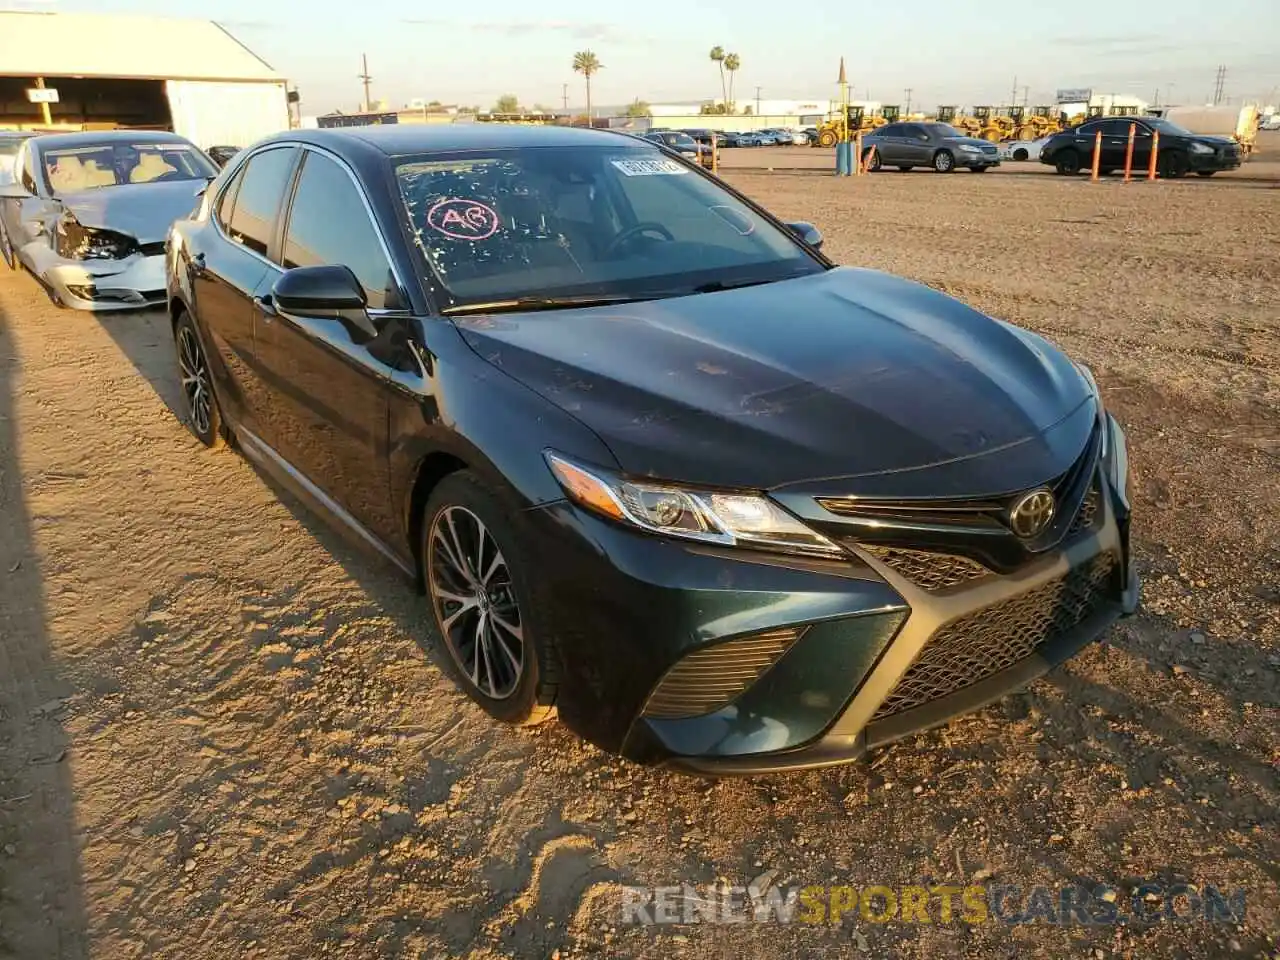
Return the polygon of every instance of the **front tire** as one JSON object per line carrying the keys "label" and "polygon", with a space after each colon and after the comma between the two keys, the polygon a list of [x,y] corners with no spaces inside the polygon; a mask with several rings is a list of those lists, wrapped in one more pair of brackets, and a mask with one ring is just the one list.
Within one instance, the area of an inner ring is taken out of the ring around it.
{"label": "front tire", "polygon": [[1189,164],[1186,158],[1183,154],[1175,152],[1161,154],[1159,161],[1159,173],[1161,177],[1168,179],[1179,179],[1185,177],[1188,172]]}
{"label": "front tire", "polygon": [[1072,176],[1078,174],[1082,166],[1080,154],[1074,150],[1069,149],[1063,151],[1055,160],[1055,169],[1059,175]]}
{"label": "front tire", "polygon": [[481,483],[477,475],[465,470],[446,477],[434,489],[423,513],[421,552],[423,579],[444,649],[443,665],[463,691],[493,718],[513,725],[533,725],[554,717],[558,675],[554,641],[540,619],[544,606],[537,603],[532,568],[520,531],[511,518],[515,514]]}
{"label": "front tire", "polygon": [[955,166],[954,156],[950,151],[945,149],[938,151],[933,160],[933,166],[936,172],[941,173],[950,173],[954,172]]}
{"label": "front tire", "polygon": [[865,153],[863,161],[865,168],[868,172],[879,172],[882,167],[882,162],[880,152],[874,147]]}
{"label": "front tire", "polygon": [[1023,148],[1018,148],[1013,152],[1012,159],[1016,161],[1023,162],[1029,160],[1029,152]]}
{"label": "front tire", "polygon": [[818,145],[825,148],[834,147],[837,141],[837,137],[834,131],[828,130],[824,130],[819,134],[818,141]]}
{"label": "front tire", "polygon": [[224,445],[226,439],[221,415],[213,389],[207,356],[195,325],[188,312],[182,311],[174,327],[175,343],[183,397],[186,405],[187,422],[195,436],[208,448],[216,449]]}

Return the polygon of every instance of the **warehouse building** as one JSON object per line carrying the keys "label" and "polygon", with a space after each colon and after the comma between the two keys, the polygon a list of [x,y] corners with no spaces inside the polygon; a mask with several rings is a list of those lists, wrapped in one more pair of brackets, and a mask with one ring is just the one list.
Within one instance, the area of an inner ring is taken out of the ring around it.
{"label": "warehouse building", "polygon": [[215,22],[134,16],[32,12],[0,12],[0,129],[69,130],[132,128],[173,130],[204,148],[218,144],[246,145],[266,135],[289,128],[291,113],[285,78]]}

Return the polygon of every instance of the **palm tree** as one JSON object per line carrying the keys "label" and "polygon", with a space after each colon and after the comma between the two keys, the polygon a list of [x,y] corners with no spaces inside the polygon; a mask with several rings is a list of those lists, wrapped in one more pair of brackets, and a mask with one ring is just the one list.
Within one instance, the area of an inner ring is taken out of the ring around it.
{"label": "palm tree", "polygon": [[735,112],[733,105],[734,104],[733,93],[734,75],[741,65],[741,60],[738,54],[734,53],[728,53],[724,59],[723,66],[729,75],[727,112],[731,114]]}
{"label": "palm tree", "polygon": [[591,77],[603,67],[598,58],[590,49],[575,53],[573,60],[573,70],[583,75],[585,79],[588,123],[590,127],[592,120],[591,89]]}
{"label": "palm tree", "polygon": [[722,87],[722,102],[727,103],[728,97],[725,85],[725,53],[722,46],[717,45],[712,48],[710,52],[710,59],[718,65],[720,72]]}

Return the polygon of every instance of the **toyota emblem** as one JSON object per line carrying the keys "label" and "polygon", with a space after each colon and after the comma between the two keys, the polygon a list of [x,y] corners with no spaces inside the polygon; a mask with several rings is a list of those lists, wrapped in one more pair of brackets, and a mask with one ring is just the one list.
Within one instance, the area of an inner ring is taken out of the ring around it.
{"label": "toyota emblem", "polygon": [[1049,527],[1056,513],[1056,505],[1054,496],[1050,491],[1042,489],[1026,494],[1014,504],[1009,513],[1010,528],[1021,539],[1031,539],[1041,534]]}

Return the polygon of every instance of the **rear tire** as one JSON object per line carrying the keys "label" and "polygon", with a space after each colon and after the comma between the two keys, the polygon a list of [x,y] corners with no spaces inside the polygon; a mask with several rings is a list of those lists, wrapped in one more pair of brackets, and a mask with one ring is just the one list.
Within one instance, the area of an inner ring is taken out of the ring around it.
{"label": "rear tire", "polygon": [[1071,176],[1077,175],[1082,167],[1081,155],[1073,149],[1066,149],[1055,158],[1055,167],[1058,175]]}
{"label": "rear tire", "polygon": [[449,475],[434,488],[423,513],[421,551],[423,580],[443,647],[441,663],[461,689],[493,718],[512,725],[531,726],[554,717],[559,673],[556,648],[550,630],[545,627],[529,553],[515,517],[519,512],[509,507],[468,470]]}
{"label": "rear tire", "polygon": [[1013,151],[1012,159],[1021,162],[1029,160],[1029,152],[1023,148],[1018,148]]}
{"label": "rear tire", "polygon": [[880,153],[877,149],[873,148],[864,154],[863,160],[865,167],[868,172],[879,172],[882,168],[882,163]]}
{"label": "rear tire", "polygon": [[953,173],[955,169],[954,155],[948,150],[943,149],[938,151],[935,155],[933,162],[933,166],[936,172],[941,173]]}
{"label": "rear tire", "polygon": [[818,145],[822,147],[834,147],[837,141],[837,137],[833,130],[824,130],[819,134],[818,141]]}
{"label": "rear tire", "polygon": [[188,426],[204,446],[214,450],[224,446],[227,438],[217,400],[214,394],[207,356],[201,337],[190,315],[184,310],[179,316],[174,328],[175,347]]}

